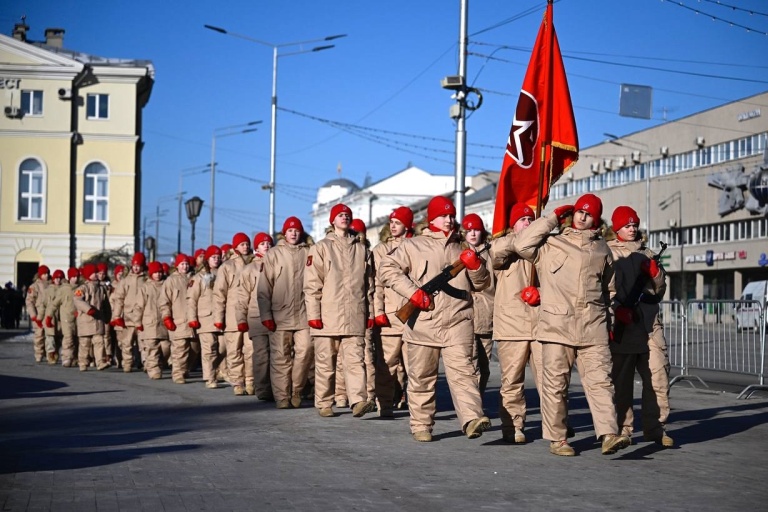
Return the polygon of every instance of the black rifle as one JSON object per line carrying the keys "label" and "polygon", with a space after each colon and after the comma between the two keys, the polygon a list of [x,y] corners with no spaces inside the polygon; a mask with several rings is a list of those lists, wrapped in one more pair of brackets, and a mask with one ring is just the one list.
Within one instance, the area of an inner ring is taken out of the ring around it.
{"label": "black rifle", "polygon": [[[419,288],[431,297],[441,289],[451,296],[468,300],[464,296],[468,293],[449,286],[448,282],[458,275],[465,267],[464,263],[459,259],[452,264],[447,266],[437,275]],[[396,315],[404,324],[409,322],[412,318],[415,322],[415,317],[419,310],[415,305],[408,301],[397,311]],[[478,256],[490,249],[490,244],[486,241],[484,247],[476,253]]]}

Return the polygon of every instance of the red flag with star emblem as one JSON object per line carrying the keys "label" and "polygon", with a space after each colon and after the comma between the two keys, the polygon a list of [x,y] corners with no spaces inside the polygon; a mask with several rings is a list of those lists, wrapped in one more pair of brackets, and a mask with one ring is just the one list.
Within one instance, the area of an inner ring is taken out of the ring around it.
{"label": "red flag with star emblem", "polygon": [[[578,136],[565,71],[553,22],[553,7],[550,0],[537,36],[522,87],[509,135],[497,192],[493,224],[493,234],[503,233],[507,227],[511,207],[518,202],[523,202],[535,209],[538,215],[548,200],[550,187],[578,160]],[[542,147],[545,151],[542,160]]]}

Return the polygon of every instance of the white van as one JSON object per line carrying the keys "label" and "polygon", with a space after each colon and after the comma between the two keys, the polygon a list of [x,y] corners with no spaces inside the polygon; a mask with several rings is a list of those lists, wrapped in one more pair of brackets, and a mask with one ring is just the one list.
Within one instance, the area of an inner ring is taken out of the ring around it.
{"label": "white van", "polygon": [[[759,329],[760,308],[753,304],[739,304],[736,308],[736,312],[735,317],[737,329],[741,330],[750,328]],[[768,301],[768,281],[757,281],[748,283],[744,288],[740,300],[745,301],[759,301],[764,310]],[[768,325],[768,315],[766,315],[767,323]]]}

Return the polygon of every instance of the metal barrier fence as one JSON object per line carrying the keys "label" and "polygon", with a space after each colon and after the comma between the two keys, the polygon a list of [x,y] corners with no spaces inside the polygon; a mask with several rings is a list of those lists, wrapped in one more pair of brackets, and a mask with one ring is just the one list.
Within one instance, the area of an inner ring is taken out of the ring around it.
{"label": "metal barrier fence", "polygon": [[725,372],[757,377],[757,383],[747,386],[738,397],[748,397],[759,389],[768,389],[765,383],[766,329],[766,312],[759,301],[738,301],[694,300],[684,304],[679,301],[663,301],[660,305],[660,316],[667,341],[670,366],[679,370],[679,374],[670,381],[670,386],[682,380],[697,380],[706,386],[700,375],[691,374],[690,369]]}

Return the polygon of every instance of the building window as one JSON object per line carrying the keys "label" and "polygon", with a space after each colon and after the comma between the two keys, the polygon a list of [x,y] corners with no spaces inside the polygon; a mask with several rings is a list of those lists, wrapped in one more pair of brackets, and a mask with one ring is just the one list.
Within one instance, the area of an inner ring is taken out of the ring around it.
{"label": "building window", "polygon": [[43,112],[43,91],[37,90],[21,90],[21,109],[25,116],[42,116]]}
{"label": "building window", "polygon": [[35,159],[27,159],[21,163],[19,168],[18,209],[17,219],[23,221],[40,221],[44,220],[45,189],[45,174],[41,163]]}
{"label": "building window", "polygon": [[91,163],[85,168],[84,199],[84,222],[108,222],[108,200],[109,179],[108,172],[105,166],[100,163]]}
{"label": "building window", "polygon": [[109,98],[107,94],[87,94],[87,119],[109,119]]}

